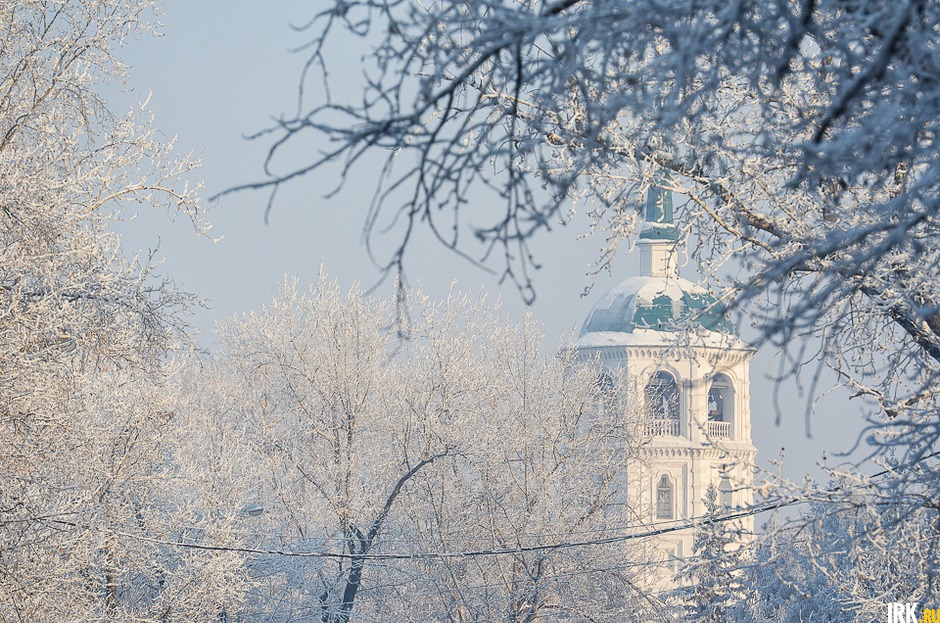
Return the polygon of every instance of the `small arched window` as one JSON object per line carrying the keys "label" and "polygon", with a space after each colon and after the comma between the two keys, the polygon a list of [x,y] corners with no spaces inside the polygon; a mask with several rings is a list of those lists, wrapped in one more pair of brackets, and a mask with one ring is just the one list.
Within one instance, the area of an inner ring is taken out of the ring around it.
{"label": "small arched window", "polygon": [[664,474],[660,479],[656,489],[656,519],[674,519],[674,514],[673,510],[674,504],[674,488],[668,476]]}
{"label": "small arched window", "polygon": [[612,394],[616,386],[614,377],[609,371],[603,370],[598,375],[596,379],[596,385],[600,394],[604,396],[608,396]]}
{"label": "small arched window", "polygon": [[716,374],[713,380],[708,395],[708,420],[716,422],[731,422],[733,415],[733,386],[729,378],[723,374]]}
{"label": "small arched window", "polygon": [[727,476],[723,476],[719,482],[718,490],[720,495],[719,500],[722,507],[729,508],[734,507],[733,496],[733,488],[729,478]]}
{"label": "small arched window", "polygon": [[647,384],[645,392],[646,404],[648,416],[653,419],[666,420],[679,420],[679,395],[678,386],[675,379],[670,373],[663,371],[658,371],[651,378]]}
{"label": "small arched window", "polygon": [[595,395],[596,405],[599,409],[608,410],[615,407],[618,393],[617,388],[617,383],[614,374],[608,370],[600,370],[595,381]]}

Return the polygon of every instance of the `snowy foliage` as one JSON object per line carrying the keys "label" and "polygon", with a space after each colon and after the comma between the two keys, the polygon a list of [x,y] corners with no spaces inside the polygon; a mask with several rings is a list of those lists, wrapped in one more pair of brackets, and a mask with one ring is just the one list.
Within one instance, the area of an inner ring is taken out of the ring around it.
{"label": "snowy foliage", "polygon": [[729,613],[728,619],[749,623],[780,622],[784,623],[816,620],[868,622],[885,620],[886,603],[915,602],[926,608],[935,608],[940,590],[937,574],[940,553],[936,508],[918,508],[913,511],[884,499],[872,501],[852,507],[821,503],[807,510],[783,529],[773,526],[765,530],[774,537],[761,544],[745,574],[743,597]]}
{"label": "snowy foliage", "polygon": [[[272,128],[272,157],[287,146],[325,135],[334,149],[249,187],[274,187],[331,161],[342,160],[347,173],[371,149],[387,150],[390,187],[382,191],[367,222],[374,225],[384,209],[407,221],[408,232],[425,220],[445,243],[468,253],[473,249],[458,245],[463,219],[476,223],[475,236],[486,245],[505,246],[506,270],[531,297],[529,238],[566,216],[571,201],[587,210],[609,237],[598,269],[608,265],[621,238],[636,229],[638,199],[658,169],[670,170],[676,191],[689,197],[680,217],[698,240],[694,255],[716,289],[738,276],[724,295],[730,306],[751,302],[747,311],[768,338],[784,343],[815,330],[824,343],[820,357],[847,375],[860,392],[880,401],[889,415],[931,404],[940,350],[940,315],[931,292],[935,288],[938,154],[933,129],[937,122],[937,7],[928,2],[682,2],[616,1],[599,4],[567,0],[554,3],[489,1],[424,3],[344,0],[323,8],[309,24],[312,52],[305,77],[308,108]],[[368,77],[361,99],[334,100],[328,87],[334,48],[356,37],[372,50],[363,59]],[[473,201],[475,187],[491,188],[506,208],[491,215]],[[401,269],[407,233],[388,268]]]}
{"label": "snowy foliage", "polygon": [[[202,228],[195,192],[184,180],[195,163],[172,157],[172,146],[162,142],[140,110],[118,117],[106,108],[100,94],[120,80],[123,69],[113,52],[126,37],[146,31],[150,2],[64,1],[0,2],[3,39],[0,48],[0,451],[0,619],[11,621],[121,620],[130,606],[140,617],[155,591],[123,590],[125,585],[156,587],[158,564],[150,547],[118,539],[116,530],[147,524],[164,511],[154,507],[167,493],[161,474],[165,446],[173,436],[171,404],[163,390],[165,355],[185,336],[182,316],[192,299],[156,276],[150,258],[126,259],[109,225],[141,206],[153,205],[184,213]],[[199,621],[198,610],[189,610],[182,618]],[[178,605],[166,607],[167,621]]]}
{"label": "snowy foliage", "polygon": [[[387,260],[390,273],[402,270],[410,232],[426,223],[446,246],[499,263],[527,298],[534,297],[530,241],[555,223],[572,220],[571,210],[587,213],[604,240],[596,270],[608,269],[620,242],[636,231],[641,195],[662,169],[669,173],[672,190],[688,199],[676,214],[704,280],[728,309],[747,313],[764,342],[780,349],[780,379],[799,378],[815,396],[820,369],[828,365],[841,383],[873,405],[869,430],[860,441],[877,463],[897,456],[896,503],[918,507],[938,494],[938,475],[924,459],[936,452],[940,379],[940,304],[938,300],[940,155],[936,134],[940,103],[940,5],[931,0],[685,2],[642,0],[477,1],[336,0],[321,8],[307,26],[311,38],[299,113],[272,126],[268,178],[242,188],[275,189],[298,176],[337,162],[347,176],[374,151],[387,159],[366,228],[404,222],[400,248]],[[368,48],[361,93],[332,90],[337,49],[348,49],[352,40]],[[326,137],[331,147],[287,169],[281,154]],[[865,482],[839,491],[843,498],[869,495]]]}
{"label": "snowy foliage", "polygon": [[528,621],[549,617],[616,621],[636,607],[638,567],[629,563],[628,546],[539,549],[544,544],[604,535],[606,528],[630,521],[623,470],[643,439],[623,407],[597,411],[598,391],[592,366],[577,367],[570,358],[546,355],[541,337],[531,324],[515,326],[492,312],[487,301],[456,294],[436,305],[416,294],[415,317],[405,326],[398,324],[394,300],[375,300],[354,289],[343,295],[336,283],[324,276],[306,293],[292,281],[268,308],[222,326],[221,393],[210,400],[238,432],[229,433],[227,456],[237,456],[250,491],[239,490],[245,502],[258,502],[264,509],[246,540],[265,550],[333,553],[321,558],[263,556],[248,567],[260,588],[244,607],[272,621],[300,620],[341,621],[513,620]]}
{"label": "snowy foliage", "polygon": [[[268,308],[224,324],[217,358],[181,354],[189,297],[158,277],[152,258],[125,258],[110,225],[142,206],[163,206],[205,229],[188,175],[196,163],[173,155],[141,108],[121,117],[100,99],[124,74],[115,51],[125,38],[149,31],[150,1],[0,0],[0,485],[0,619],[14,621],[425,621],[648,620],[663,613],[644,589],[646,552],[606,538],[642,524],[626,498],[626,465],[642,456],[643,435],[623,395],[599,395],[593,371],[562,356],[548,356],[532,324],[509,325],[479,300],[456,294],[437,305],[414,294],[411,318],[355,289],[345,294],[325,275],[307,292],[291,282]],[[349,168],[370,148],[390,149],[388,181],[367,221],[372,227],[390,207],[410,231],[424,219],[454,249],[473,187],[489,188],[506,208],[475,232],[486,250],[503,250],[507,273],[531,296],[529,240],[576,206],[609,236],[597,269],[605,267],[638,218],[631,202],[662,168],[688,201],[680,224],[695,236],[695,256],[729,308],[746,308],[767,338],[792,347],[792,374],[815,357],[875,404],[869,439],[885,473],[875,479],[848,468],[833,488],[776,492],[817,503],[801,520],[771,531],[749,569],[745,552],[732,559],[717,530],[700,536],[696,607],[703,616],[754,621],[877,617],[884,602],[937,599],[936,460],[940,317],[935,298],[937,270],[937,7],[927,1],[686,3],[638,1],[532,3],[485,0],[473,3],[338,0],[315,17],[310,71],[327,74],[330,42],[342,33],[375,43],[364,100],[352,106],[326,99],[274,128],[280,146],[316,133],[339,141],[313,167],[342,158]],[[263,183],[274,188],[308,169],[302,166]],[[819,352],[802,352],[807,334],[818,339]],[[388,266],[403,268],[403,245]]]}
{"label": "snowy foliage", "polygon": [[713,485],[709,485],[704,500],[706,511],[702,525],[697,528],[694,538],[692,555],[681,575],[685,585],[676,592],[685,608],[689,619],[706,623],[719,623],[727,621],[745,593],[742,570],[744,566],[747,535],[735,530],[733,525],[719,519],[727,510],[717,505],[718,491]]}

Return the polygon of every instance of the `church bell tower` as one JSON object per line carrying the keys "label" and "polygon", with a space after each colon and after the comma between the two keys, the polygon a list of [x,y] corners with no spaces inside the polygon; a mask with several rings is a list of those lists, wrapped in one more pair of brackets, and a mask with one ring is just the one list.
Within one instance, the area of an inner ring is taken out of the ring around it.
{"label": "church bell tower", "polygon": [[[751,505],[755,449],[751,441],[749,362],[755,351],[740,340],[709,291],[679,276],[679,237],[673,218],[673,205],[669,179],[661,179],[647,192],[645,220],[637,245],[641,267],[640,275],[627,279],[603,295],[587,317],[575,346],[579,359],[598,362],[604,383],[627,383],[629,392],[627,417],[635,417],[644,436],[639,459],[631,463],[626,474],[631,526],[679,528],[648,540],[647,547],[652,557],[666,562],[691,555],[694,529],[688,526],[706,514],[705,498],[710,485],[717,490],[718,513]],[[738,520],[745,533],[753,532],[753,518]]]}

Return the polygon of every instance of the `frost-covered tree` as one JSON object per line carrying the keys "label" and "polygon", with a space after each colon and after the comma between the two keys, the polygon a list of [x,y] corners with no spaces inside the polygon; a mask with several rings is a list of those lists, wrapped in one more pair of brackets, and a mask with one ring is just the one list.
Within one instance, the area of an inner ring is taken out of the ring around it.
{"label": "frost-covered tree", "polygon": [[[734,297],[743,302],[766,292],[787,304],[749,308],[768,335],[787,339],[816,326],[829,344],[852,343],[851,368],[873,367],[891,383],[858,383],[892,412],[929,399],[928,385],[940,350],[931,272],[914,268],[935,266],[937,149],[931,129],[935,123],[937,8],[928,2],[763,2],[759,3],[615,1],[601,4],[567,0],[555,3],[490,1],[425,3],[345,0],[323,8],[309,24],[312,48],[300,114],[273,127],[272,157],[313,137],[331,138],[333,147],[291,170],[269,163],[270,179],[248,187],[277,187],[297,176],[340,159],[346,173],[370,150],[388,150],[387,172],[369,223],[375,225],[386,210],[406,220],[408,233],[425,220],[446,244],[459,248],[464,217],[486,247],[505,246],[506,269],[529,294],[530,238],[566,216],[572,200],[610,234],[599,266],[607,266],[621,237],[635,228],[639,193],[661,168],[671,171],[675,189],[690,198],[681,218],[697,235],[696,255],[711,280],[727,277],[726,258],[736,256],[733,270],[744,270]],[[366,44],[364,95],[345,101],[331,97],[329,69],[349,37]],[[869,354],[886,343],[896,352],[916,350],[918,364],[881,366]],[[471,194],[477,186],[497,192],[505,208],[489,214]],[[388,267],[402,269],[407,233]],[[908,381],[901,392],[893,389],[901,375]],[[874,346],[867,338],[872,332],[884,336]],[[327,84],[313,89],[318,74]]]}
{"label": "frost-covered tree", "polygon": [[[201,228],[195,191],[185,180],[194,163],[173,157],[172,145],[163,142],[142,110],[118,116],[107,108],[101,95],[119,83],[125,69],[114,53],[125,39],[148,31],[152,2],[26,0],[0,3],[0,299],[0,620],[34,621],[146,619],[142,605],[159,593],[159,580],[144,585],[135,580],[155,568],[151,546],[118,538],[117,531],[139,529],[156,510],[152,502],[163,489],[157,474],[173,436],[171,402],[163,391],[165,355],[184,336],[181,315],[192,300],[155,275],[152,259],[124,257],[112,225],[140,206],[154,205],[187,215]],[[176,605],[168,608],[164,620],[173,620]],[[182,618],[198,621],[197,611],[191,610]]]}
{"label": "frost-covered tree", "polygon": [[219,365],[225,380],[217,397],[208,398],[241,431],[229,436],[228,455],[239,456],[246,481],[230,490],[263,508],[245,537],[267,553],[249,558],[246,569],[256,587],[233,619],[341,621],[511,620],[618,620],[638,607],[636,582],[642,571],[624,544],[553,548],[566,541],[589,541],[635,522],[626,499],[624,466],[642,441],[625,407],[600,409],[594,368],[575,365],[568,356],[546,355],[541,337],[531,324],[516,326],[491,311],[485,301],[456,293],[440,304],[414,294],[414,316],[402,326],[394,300],[375,300],[354,288],[344,295],[337,283],[324,276],[306,292],[291,281],[268,307],[222,326]]}
{"label": "frost-covered tree", "polygon": [[712,623],[730,621],[730,616],[744,595],[745,539],[749,537],[721,519],[728,510],[718,505],[718,492],[714,485],[709,485],[704,498],[706,513],[694,535],[692,555],[681,575],[684,585],[675,595],[683,602],[690,620]]}
{"label": "frost-covered tree", "polygon": [[[637,229],[638,197],[657,178],[688,200],[676,213],[704,279],[727,308],[744,310],[766,340],[783,349],[781,375],[808,379],[807,364],[832,367],[841,382],[873,402],[872,428],[889,430],[871,435],[876,457],[893,451],[902,465],[915,465],[935,448],[940,377],[940,304],[938,300],[940,153],[937,142],[940,26],[940,6],[934,0],[717,1],[607,0],[424,2],[382,0],[337,0],[322,7],[307,26],[311,40],[298,113],[272,127],[268,178],[246,187],[275,189],[312,170],[338,166],[345,180],[358,164],[374,166],[373,154],[386,158],[374,205],[366,216],[367,230],[397,224],[402,243],[386,263],[390,272],[401,271],[412,230],[427,225],[447,246],[503,265],[528,299],[533,295],[529,241],[556,223],[571,221],[571,210],[584,212],[604,239],[596,269],[608,268],[620,241]],[[362,92],[331,88],[337,65],[353,40],[366,48]],[[936,473],[918,482],[936,494]],[[308,161],[293,160],[304,144],[311,144]],[[899,493],[898,502],[917,505],[919,497]],[[314,150],[312,141],[326,138],[328,147]]]}
{"label": "frost-covered tree", "polygon": [[[343,0],[324,7],[307,26],[313,36],[300,113],[270,130],[277,139],[271,152],[320,136],[332,139],[335,146],[294,169],[277,170],[278,160],[269,163],[271,179],[251,187],[276,186],[343,157],[346,171],[371,149],[387,150],[392,187],[380,194],[376,210],[400,210],[412,229],[425,219],[444,241],[456,247],[462,217],[473,223],[482,242],[507,245],[507,269],[527,286],[525,241],[564,216],[569,200],[580,197],[598,224],[618,237],[633,227],[636,190],[649,182],[651,169],[670,169],[693,203],[684,220],[753,256],[752,271],[770,281],[798,270],[843,278],[817,293],[827,301],[859,289],[844,282],[891,259],[905,232],[929,231],[936,157],[930,131],[937,117],[930,98],[935,80],[936,8],[928,2],[790,2],[755,3],[618,1],[601,5],[575,0],[555,2],[400,2]],[[340,60],[336,51],[354,37],[366,46],[364,97],[333,98],[328,70]],[[471,200],[474,186],[490,187],[504,198],[505,209],[491,214]],[[402,256],[397,253],[389,265],[400,269]],[[797,311],[817,314],[809,303]]]}
{"label": "frost-covered tree", "polygon": [[937,575],[940,552],[936,509],[920,507],[912,510],[890,498],[872,497],[866,505],[842,506],[828,502],[819,502],[779,530],[776,526],[766,531],[774,536],[762,542],[756,550],[754,564],[746,567],[743,598],[729,611],[727,619],[751,623],[821,620],[868,621],[885,619],[886,603],[915,602],[928,609],[936,603],[939,588]]}
{"label": "frost-covered tree", "polygon": [[[638,451],[646,436],[624,393],[624,387],[599,386],[592,366],[577,366],[568,354],[546,360],[544,342],[533,325],[527,324],[498,331],[491,342],[471,333],[470,346],[488,354],[479,361],[491,389],[496,392],[482,411],[467,413],[460,456],[454,468],[423,484],[422,501],[411,521],[419,542],[431,542],[453,551],[505,550],[504,555],[464,557],[456,555],[420,566],[435,588],[434,608],[411,620],[506,620],[510,621],[569,620],[616,621],[650,611],[648,577],[655,575],[642,564],[650,562],[640,547],[590,541],[645,524],[643,512],[626,495],[630,467],[644,460]],[[415,587],[407,586],[398,591],[400,600],[407,603]],[[551,547],[561,541],[587,541],[578,547]]]}

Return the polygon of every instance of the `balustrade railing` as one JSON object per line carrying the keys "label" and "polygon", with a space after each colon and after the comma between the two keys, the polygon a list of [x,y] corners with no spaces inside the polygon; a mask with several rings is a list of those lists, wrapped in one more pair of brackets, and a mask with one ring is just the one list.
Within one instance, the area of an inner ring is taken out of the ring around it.
{"label": "balustrade railing", "polygon": [[679,436],[679,419],[655,419],[649,421],[647,424],[647,430],[650,435],[655,436]]}
{"label": "balustrade railing", "polygon": [[709,437],[714,438],[720,438],[725,439],[730,438],[730,422],[720,421],[708,421],[706,427],[706,432]]}

